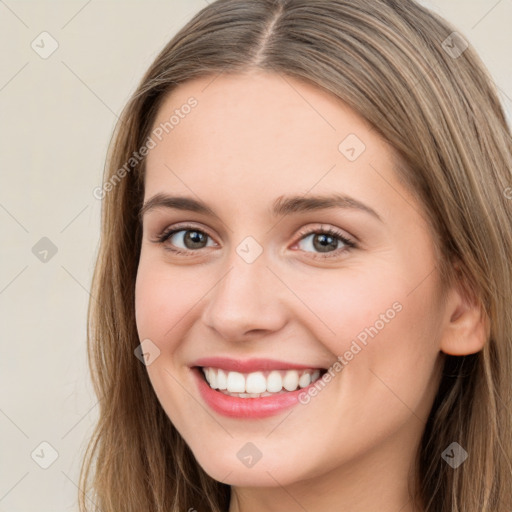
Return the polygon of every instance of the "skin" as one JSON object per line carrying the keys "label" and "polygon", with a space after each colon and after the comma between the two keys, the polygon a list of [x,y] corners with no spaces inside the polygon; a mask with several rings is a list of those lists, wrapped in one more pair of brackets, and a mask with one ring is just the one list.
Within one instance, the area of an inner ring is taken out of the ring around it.
{"label": "skin", "polygon": [[[423,509],[412,501],[407,488],[414,480],[414,458],[438,385],[444,353],[464,355],[481,350],[486,335],[476,306],[464,300],[457,288],[442,289],[431,234],[415,194],[401,186],[393,169],[395,152],[360,116],[329,93],[293,78],[255,71],[245,74],[201,78],[180,85],[162,103],[154,127],[165,121],[193,95],[199,102],[147,155],[144,202],[159,192],[202,199],[215,211],[215,216],[164,208],[149,210],[143,217],[143,237],[136,286],[136,320],[140,340],[149,338],[161,353],[146,369],[161,405],[208,475],[233,487],[229,512],[290,511],[410,512]],[[327,368],[350,348],[352,341],[398,301],[402,308],[311,401],[265,419],[229,419],[212,411],[200,396],[188,365],[203,356],[264,357]],[[334,193],[347,194],[376,210],[382,221],[360,210],[334,208],[271,218],[269,208],[278,196]],[[343,241],[322,253],[313,244],[314,235],[300,235],[298,230],[331,227],[360,244],[342,253]],[[209,235],[202,246],[185,245],[183,230],[162,245],[153,241],[163,230],[184,221]],[[352,163],[337,148],[347,134],[355,134],[367,147]],[[249,235],[264,249],[261,255],[249,265],[235,249]],[[249,441],[261,451],[263,457],[250,469],[240,462],[236,453]],[[166,249],[173,246],[191,255],[177,255]]]}

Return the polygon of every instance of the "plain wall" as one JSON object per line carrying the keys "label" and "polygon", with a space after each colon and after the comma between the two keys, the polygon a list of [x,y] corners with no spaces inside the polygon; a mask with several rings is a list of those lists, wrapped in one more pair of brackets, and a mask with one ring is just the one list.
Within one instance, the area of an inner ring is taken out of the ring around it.
{"label": "plain wall", "polygon": [[[106,151],[117,117],[149,64],[178,29],[206,4],[206,0],[128,1],[8,1],[0,3],[0,36],[2,57],[0,71],[0,155],[1,161],[0,220],[2,231],[0,282],[0,305],[2,333],[0,367],[0,512],[52,512],[77,510],[78,476],[86,441],[97,418],[98,407],[89,378],[86,356],[86,315],[91,278],[99,240],[100,201],[93,196],[93,191],[101,182]],[[439,0],[422,2],[450,20],[479,53],[495,79],[510,120],[512,116],[512,73],[510,64],[512,0]],[[51,38],[39,35],[45,30],[58,42],[58,49],[46,59],[39,55],[51,49]],[[50,463],[54,449],[59,457],[45,470],[41,466]]]}

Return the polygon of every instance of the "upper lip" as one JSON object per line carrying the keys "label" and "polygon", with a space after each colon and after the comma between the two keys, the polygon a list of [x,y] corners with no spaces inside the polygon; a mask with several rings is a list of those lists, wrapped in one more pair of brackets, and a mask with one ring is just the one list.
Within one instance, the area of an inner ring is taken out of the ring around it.
{"label": "upper lip", "polygon": [[236,371],[242,373],[249,373],[257,371],[285,370],[298,369],[296,370],[311,369],[325,370],[325,368],[312,365],[307,365],[265,358],[255,358],[243,360],[224,357],[205,357],[195,361],[190,365],[193,367],[210,367],[217,368],[229,371]]}

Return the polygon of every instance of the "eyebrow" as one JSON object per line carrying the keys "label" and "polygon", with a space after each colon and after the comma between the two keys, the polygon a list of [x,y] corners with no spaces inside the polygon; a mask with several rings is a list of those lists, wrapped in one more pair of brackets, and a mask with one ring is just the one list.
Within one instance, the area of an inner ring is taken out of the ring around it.
{"label": "eyebrow", "polygon": [[[296,213],[336,208],[350,209],[357,210],[368,213],[383,223],[382,218],[374,209],[354,198],[343,194],[330,194],[332,195],[304,196],[280,196],[274,202],[269,212],[273,216],[287,216]],[[145,202],[139,212],[139,218],[142,219],[143,215],[152,210],[158,208],[165,208],[189,211],[217,217],[214,211],[208,205],[203,202],[190,197],[178,196],[171,196],[161,193],[157,193]]]}

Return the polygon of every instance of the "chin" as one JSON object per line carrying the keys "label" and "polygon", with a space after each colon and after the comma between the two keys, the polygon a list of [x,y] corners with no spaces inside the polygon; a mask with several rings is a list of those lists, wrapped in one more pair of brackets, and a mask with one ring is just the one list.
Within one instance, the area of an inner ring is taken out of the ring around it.
{"label": "chin", "polygon": [[[204,471],[213,479],[222,483],[233,486],[252,487],[274,487],[288,485],[306,478],[304,474],[300,474],[292,467],[291,460],[283,462],[282,457],[275,456],[275,458],[264,457],[251,464],[249,460],[244,464],[238,457],[236,451],[226,450],[221,453],[212,449],[210,452],[201,448],[201,457],[195,458]],[[307,468],[303,467],[302,472],[307,471]],[[243,453],[241,456],[243,460]]]}

